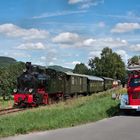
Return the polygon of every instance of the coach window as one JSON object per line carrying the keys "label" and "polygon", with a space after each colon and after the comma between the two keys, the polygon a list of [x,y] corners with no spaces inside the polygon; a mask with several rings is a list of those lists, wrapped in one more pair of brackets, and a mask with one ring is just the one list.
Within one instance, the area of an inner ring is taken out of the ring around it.
{"label": "coach window", "polygon": [[72,84],[73,86],[74,84],[74,80],[75,80],[73,76],[72,78],[72,82],[71,80]]}
{"label": "coach window", "polygon": [[104,82],[102,82],[102,85],[104,85]]}
{"label": "coach window", "polygon": [[82,85],[82,78],[80,78],[80,85]]}
{"label": "coach window", "polygon": [[73,78],[75,79],[75,85],[78,85],[78,77]]}

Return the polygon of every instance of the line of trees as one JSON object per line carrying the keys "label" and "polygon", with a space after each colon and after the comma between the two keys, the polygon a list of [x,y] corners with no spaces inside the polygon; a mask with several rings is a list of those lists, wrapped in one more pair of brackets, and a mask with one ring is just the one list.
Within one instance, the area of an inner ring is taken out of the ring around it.
{"label": "line of trees", "polygon": [[84,63],[78,64],[77,63],[73,71],[73,72],[83,74],[93,75],[100,76],[109,77],[114,79],[118,79],[122,81],[123,83],[125,80],[126,74],[125,65],[121,57],[121,56],[114,52],[109,48],[107,47],[103,49],[101,53],[101,57],[97,57],[93,58],[90,59],[88,64],[90,68],[87,67]]}

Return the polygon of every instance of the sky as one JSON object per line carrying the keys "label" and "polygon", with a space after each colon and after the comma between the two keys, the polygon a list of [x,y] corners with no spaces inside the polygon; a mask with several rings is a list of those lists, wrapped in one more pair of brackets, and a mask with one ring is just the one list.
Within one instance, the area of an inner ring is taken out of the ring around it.
{"label": "sky", "polygon": [[126,64],[128,59],[135,55],[139,55],[140,51],[140,0],[0,0],[0,56],[6,56],[15,58],[18,61],[31,61],[32,63],[46,66],[53,65],[60,65],[65,67],[72,68],[78,63],[84,63],[87,65],[90,58],[99,57],[101,52],[103,48],[108,47],[121,56],[123,60]]}

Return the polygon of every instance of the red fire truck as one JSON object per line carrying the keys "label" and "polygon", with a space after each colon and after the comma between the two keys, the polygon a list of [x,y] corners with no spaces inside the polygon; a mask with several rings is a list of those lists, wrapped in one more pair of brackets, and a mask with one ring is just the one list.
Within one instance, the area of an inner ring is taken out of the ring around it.
{"label": "red fire truck", "polygon": [[125,110],[133,110],[140,111],[140,66],[136,66],[136,65],[134,66],[129,66],[128,69],[128,75],[127,90],[127,94],[125,94],[121,96],[120,105],[120,109]]}

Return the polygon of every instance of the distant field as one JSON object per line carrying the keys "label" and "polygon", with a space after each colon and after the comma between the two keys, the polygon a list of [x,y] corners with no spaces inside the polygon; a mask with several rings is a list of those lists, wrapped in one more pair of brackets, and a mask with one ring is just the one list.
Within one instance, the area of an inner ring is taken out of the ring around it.
{"label": "distant field", "polygon": [[23,134],[35,131],[49,130],[58,128],[67,127],[73,126],[90,122],[93,122],[98,120],[116,115],[119,111],[118,106],[119,101],[117,100],[112,100],[111,98],[111,94],[115,92],[116,93],[122,93],[126,92],[125,89],[118,89],[116,90],[108,91],[96,94],[91,95],[93,96],[80,97],[76,99],[68,100],[65,102],[61,102],[57,104],[37,108],[23,112],[12,114],[8,116],[0,116],[0,137],[8,136],[18,134]]}

